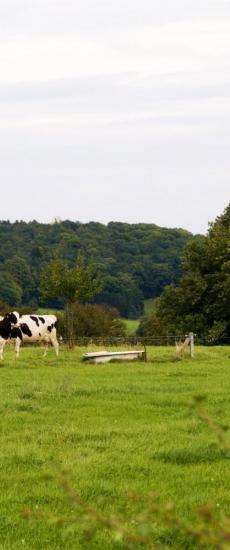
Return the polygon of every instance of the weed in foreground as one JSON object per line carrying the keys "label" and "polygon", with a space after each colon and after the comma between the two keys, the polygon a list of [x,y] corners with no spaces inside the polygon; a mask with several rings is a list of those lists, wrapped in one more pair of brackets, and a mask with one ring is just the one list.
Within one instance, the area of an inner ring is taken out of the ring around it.
{"label": "weed in foreground", "polygon": [[[143,547],[152,550],[160,550],[185,548],[189,542],[196,544],[195,548],[201,548],[221,550],[226,550],[230,548],[230,516],[221,521],[217,516],[215,504],[209,503],[200,507],[194,512],[194,520],[191,522],[178,518],[173,501],[163,505],[159,500],[159,494],[155,492],[150,493],[146,499],[132,492],[128,493],[128,500],[134,508],[138,507],[139,511],[130,515],[105,515],[97,508],[86,503],[75,490],[64,471],[54,478],[62,488],[71,505],[75,512],[68,515],[62,516],[40,512],[33,513],[29,511],[23,511],[22,516],[27,519],[45,521],[51,524],[62,525],[79,524],[85,537],[89,542],[99,529],[105,528],[113,534],[114,541],[122,543],[124,549],[132,549]],[[169,537],[170,532],[170,544],[165,543],[164,539]]]}
{"label": "weed in foreground", "polygon": [[[219,518],[215,503],[208,503],[193,511],[193,520],[184,520],[177,515],[175,503],[171,502],[162,505],[158,492],[151,492],[145,499],[133,492],[128,493],[129,513],[122,515],[105,514],[97,507],[88,504],[75,490],[73,485],[65,471],[59,471],[56,475],[52,474],[46,477],[58,484],[62,488],[65,496],[71,505],[71,514],[57,516],[51,513],[23,511],[21,516],[29,520],[37,520],[60,526],[73,525],[79,525],[86,540],[90,541],[99,529],[105,529],[111,532],[113,539],[124,549],[134,550],[141,547],[153,550],[175,550],[189,548],[212,550],[230,550],[230,517]],[[198,415],[208,426],[215,435],[218,443],[228,458],[230,455],[230,443],[226,437],[225,430],[216,422],[203,405],[204,397],[195,397],[192,404]]]}

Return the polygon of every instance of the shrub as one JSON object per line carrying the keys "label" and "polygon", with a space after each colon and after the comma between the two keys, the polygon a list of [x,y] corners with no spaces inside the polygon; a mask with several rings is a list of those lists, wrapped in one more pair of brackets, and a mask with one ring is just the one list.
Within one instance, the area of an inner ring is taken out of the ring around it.
{"label": "shrub", "polygon": [[137,335],[149,340],[149,339],[153,339],[155,344],[160,344],[165,343],[165,339],[167,336],[166,328],[163,321],[158,317],[154,314],[151,315],[143,318],[137,330]]}
{"label": "shrub", "polygon": [[78,337],[92,337],[115,336],[124,336],[126,333],[126,324],[119,318],[119,314],[116,308],[111,308],[104,306],[93,304],[88,304],[84,305],[77,303],[71,308],[71,312],[65,309],[64,313],[58,315],[58,332],[64,339],[68,339],[68,315],[72,315],[73,335],[75,339]]}

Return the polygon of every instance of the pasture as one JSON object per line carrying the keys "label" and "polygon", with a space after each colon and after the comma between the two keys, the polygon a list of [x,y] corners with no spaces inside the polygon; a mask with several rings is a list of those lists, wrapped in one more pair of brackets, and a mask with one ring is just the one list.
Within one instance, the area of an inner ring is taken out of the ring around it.
{"label": "pasture", "polygon": [[[200,394],[206,395],[206,409],[221,424],[228,424],[230,415],[230,351],[228,347],[197,348],[195,359],[186,358],[176,361],[174,348],[148,348],[148,362],[118,363],[92,365],[84,364],[79,360],[85,349],[61,350],[57,359],[52,349],[44,359],[40,347],[22,348],[20,358],[16,361],[13,349],[6,347],[5,357],[0,369],[1,414],[0,419],[1,441],[0,550],[22,549],[31,550],[85,549],[118,550],[123,545],[105,530],[100,530],[90,542],[82,536],[82,529],[79,525],[57,524],[43,520],[28,520],[21,517],[22,511],[27,510],[64,516],[75,513],[58,481],[62,467],[67,471],[77,492],[85,501],[109,514],[131,513],[127,493],[132,490],[145,497],[151,490],[159,490],[161,503],[174,500],[179,518],[192,518],[195,507],[208,502],[214,502],[218,514],[230,514],[229,484],[230,480],[230,462],[216,442],[215,436],[190,406],[193,396]],[[174,542],[175,531],[168,529],[167,536],[155,525],[156,540],[166,537],[168,544]],[[177,548],[199,548],[192,544],[177,540]]]}

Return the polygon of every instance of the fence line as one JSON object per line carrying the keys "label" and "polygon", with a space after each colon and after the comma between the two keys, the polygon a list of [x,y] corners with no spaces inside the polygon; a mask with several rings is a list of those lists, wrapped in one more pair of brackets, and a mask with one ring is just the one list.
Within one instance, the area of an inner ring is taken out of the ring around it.
{"label": "fence line", "polygon": [[186,338],[184,335],[178,336],[157,337],[140,337],[133,335],[128,336],[121,336],[119,337],[109,336],[94,337],[82,336],[76,337],[69,339],[70,338],[59,336],[59,342],[65,344],[73,341],[77,345],[91,345],[89,344],[102,345],[106,344],[115,345],[125,344],[130,345],[135,345],[161,343],[164,345],[171,342],[174,345],[176,341]]}
{"label": "fence line", "polygon": [[[62,346],[62,344],[67,345],[71,342],[73,345],[84,346],[94,345],[99,346],[107,346],[111,345],[118,346],[123,345],[134,346],[159,345],[164,345],[175,346],[176,343],[184,341],[188,335],[180,335],[169,335],[162,337],[139,337],[135,335],[117,337],[109,336],[93,337],[81,336],[69,339],[66,337],[59,336],[59,342]],[[201,338],[195,336],[195,343],[202,345],[216,345],[211,343],[209,343]],[[230,337],[224,337],[224,342],[220,345],[230,345]]]}

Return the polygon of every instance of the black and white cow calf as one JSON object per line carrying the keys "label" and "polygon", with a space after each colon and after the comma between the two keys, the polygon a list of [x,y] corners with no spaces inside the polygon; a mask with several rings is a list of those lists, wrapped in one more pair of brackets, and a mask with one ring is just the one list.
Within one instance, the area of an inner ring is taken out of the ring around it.
{"label": "black and white cow calf", "polygon": [[52,344],[57,356],[59,351],[59,346],[57,338],[56,329],[57,319],[55,315],[37,315],[33,314],[20,316],[17,311],[6,314],[4,320],[9,322],[11,327],[9,335],[9,339],[14,340],[15,344],[16,357],[18,358],[21,342],[29,342],[33,343],[37,342],[41,342],[45,344],[45,350],[44,355],[46,355],[49,344]]}

